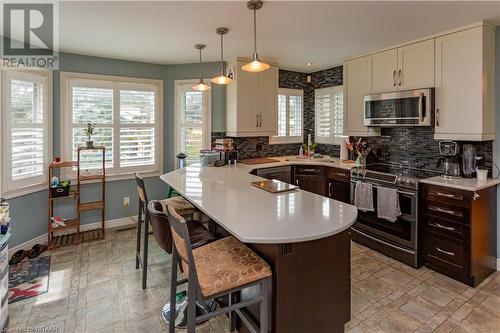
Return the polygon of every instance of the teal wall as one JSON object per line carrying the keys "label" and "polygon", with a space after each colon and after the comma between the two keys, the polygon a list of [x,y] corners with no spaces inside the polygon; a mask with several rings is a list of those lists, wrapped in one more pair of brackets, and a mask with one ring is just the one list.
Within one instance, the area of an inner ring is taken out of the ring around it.
{"label": "teal wall", "polygon": [[[174,107],[174,80],[195,79],[199,74],[199,64],[171,65],[161,65],[63,53],[60,56],[60,70],[65,71],[109,75],[143,78],[158,79],[163,80],[163,158],[163,167],[165,172],[172,170],[174,163],[173,151],[174,133],[173,129]],[[47,190],[34,193],[10,199],[12,223],[14,232],[11,242],[11,247],[30,240],[47,232]],[[131,200],[131,211],[133,215],[137,214],[137,194],[134,180],[112,181],[106,184],[106,216],[108,220],[120,218],[127,216],[123,206],[123,197],[129,196]],[[225,131],[225,88],[213,85],[212,94],[212,131]],[[55,71],[53,77],[53,156],[60,156],[60,95],[59,72]],[[157,177],[146,179],[147,194],[151,199],[165,197],[167,186]],[[82,201],[96,197],[99,193],[99,186],[92,184],[86,187],[82,194]],[[214,77],[219,72],[219,63],[204,63],[204,77]],[[99,211],[82,214],[82,224],[91,223],[99,221]],[[70,201],[59,206],[61,210],[55,214],[71,214]]]}

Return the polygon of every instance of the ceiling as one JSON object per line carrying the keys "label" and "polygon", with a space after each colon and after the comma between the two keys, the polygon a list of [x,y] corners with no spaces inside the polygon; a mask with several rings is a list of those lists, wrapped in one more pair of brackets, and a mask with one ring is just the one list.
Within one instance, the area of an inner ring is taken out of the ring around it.
{"label": "ceiling", "polygon": [[[258,50],[261,57],[267,61],[277,63],[283,68],[307,72],[328,68],[342,63],[344,59],[484,19],[500,26],[500,2],[454,1],[435,2],[415,1],[380,2],[290,1],[265,1],[263,8],[257,12],[258,32]],[[231,29],[225,39],[225,60],[238,56],[249,57],[252,52],[252,13],[243,1],[165,2],[146,2],[142,1],[124,2],[79,2],[59,2],[59,38],[61,51],[130,60],[164,64],[192,63],[198,61],[198,55],[193,45],[197,43],[208,44],[204,54],[204,61],[217,61],[219,57],[219,36],[214,32],[217,27],[224,26]],[[306,66],[305,62],[313,62],[312,66]]]}

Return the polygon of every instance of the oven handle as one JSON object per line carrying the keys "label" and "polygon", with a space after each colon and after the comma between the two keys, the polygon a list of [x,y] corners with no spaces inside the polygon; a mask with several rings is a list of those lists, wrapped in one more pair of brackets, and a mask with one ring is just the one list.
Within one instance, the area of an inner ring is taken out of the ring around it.
{"label": "oven handle", "polygon": [[[416,196],[416,193],[412,192],[403,191],[399,190],[396,191],[400,194],[402,194],[410,196]],[[354,190],[356,186],[356,182],[351,181],[351,184],[353,184],[353,190]],[[369,182],[367,182],[375,186],[375,187],[380,184],[378,184]]]}
{"label": "oven handle", "polygon": [[364,236],[376,242],[383,244],[392,248],[400,250],[413,255],[415,254],[415,251],[412,251],[395,245],[382,240],[369,235],[353,227],[351,229],[355,232]]}

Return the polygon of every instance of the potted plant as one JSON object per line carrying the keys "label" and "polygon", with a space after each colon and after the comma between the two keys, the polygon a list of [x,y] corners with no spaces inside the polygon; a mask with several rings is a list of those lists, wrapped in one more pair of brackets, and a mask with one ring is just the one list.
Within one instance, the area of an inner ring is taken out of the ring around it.
{"label": "potted plant", "polygon": [[357,154],[357,157],[355,163],[356,166],[360,166],[362,167],[366,166],[366,158],[369,154],[371,152],[372,148],[368,143],[367,141],[362,140],[362,138],[360,138],[356,141],[350,142],[347,144],[347,148],[352,152]]}
{"label": "potted plant", "polygon": [[94,142],[95,141],[91,140],[91,136],[94,134],[95,126],[94,124],[89,122],[88,124],[87,122],[87,126],[84,133],[87,136],[86,147],[90,149],[94,147]]}

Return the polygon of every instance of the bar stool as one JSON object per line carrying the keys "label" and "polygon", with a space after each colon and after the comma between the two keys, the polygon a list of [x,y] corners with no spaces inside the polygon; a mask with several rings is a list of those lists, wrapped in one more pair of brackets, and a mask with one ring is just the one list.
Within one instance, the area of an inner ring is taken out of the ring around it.
{"label": "bar stool", "polygon": [[[168,207],[170,225],[174,244],[173,249],[170,300],[170,307],[174,309],[176,304],[177,285],[188,283],[188,320],[187,333],[195,333],[195,324],[229,312],[232,319],[234,315],[238,315],[251,332],[268,333],[269,325],[269,308],[271,296],[272,280],[272,273],[268,264],[245,245],[232,236],[227,237],[197,248],[193,250],[191,244],[186,220],[175,211],[174,207]],[[203,315],[196,316],[196,301],[206,302],[223,296],[228,296],[230,301],[229,305]],[[258,286],[259,292],[258,296],[252,299],[246,299],[235,303],[231,302],[244,288]],[[260,304],[260,324],[258,329],[253,321],[242,309],[254,304]],[[177,264],[182,264],[185,278],[177,280]],[[169,323],[174,323],[174,312],[171,310]],[[169,325],[169,333],[175,333],[175,325]],[[234,330],[233,320],[230,320],[230,332]]]}
{"label": "bar stool", "polygon": [[[148,249],[148,241],[150,218],[147,208],[148,198],[143,178],[137,173],[135,173],[135,177],[137,186],[139,206],[138,207],[136,243],[136,269],[142,268],[143,272],[142,277],[142,288],[146,290],[147,284]],[[171,205],[177,208],[180,213],[184,216],[192,216],[197,210],[195,207],[182,197],[179,196],[166,199],[159,201],[164,205],[164,209],[166,212],[166,206]],[[143,249],[141,255],[141,242],[142,224],[144,224],[144,240]]]}
{"label": "bar stool", "polygon": [[[161,249],[170,254],[172,253],[172,235],[169,223],[168,215],[164,209],[164,205],[159,200],[152,200],[148,205],[148,211],[155,239]],[[187,223],[188,232],[192,248],[194,249],[214,241],[217,239],[212,233],[203,226],[201,222],[194,220],[189,220]],[[170,323],[169,319],[170,303],[166,303],[163,308],[163,317],[167,324]],[[185,319],[186,317],[184,313],[178,313],[179,320],[176,320],[177,323],[182,322],[186,325]],[[185,327],[182,324],[177,327]],[[207,309],[203,308],[206,313]],[[178,267],[182,270],[181,266]]]}

